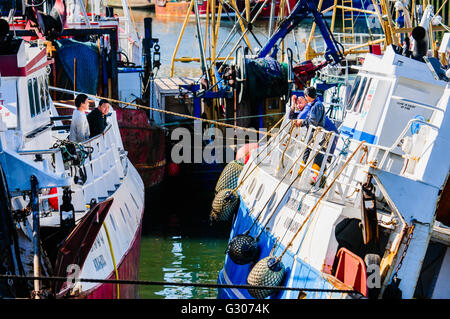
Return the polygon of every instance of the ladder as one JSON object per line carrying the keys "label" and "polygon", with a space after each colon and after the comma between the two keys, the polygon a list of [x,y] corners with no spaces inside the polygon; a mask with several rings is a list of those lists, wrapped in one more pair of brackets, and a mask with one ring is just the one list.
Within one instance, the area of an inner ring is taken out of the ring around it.
{"label": "ladder", "polygon": [[354,21],[353,10],[353,1],[351,0],[342,0],[342,28],[343,36],[341,40],[344,46],[350,44],[355,44],[354,33]]}

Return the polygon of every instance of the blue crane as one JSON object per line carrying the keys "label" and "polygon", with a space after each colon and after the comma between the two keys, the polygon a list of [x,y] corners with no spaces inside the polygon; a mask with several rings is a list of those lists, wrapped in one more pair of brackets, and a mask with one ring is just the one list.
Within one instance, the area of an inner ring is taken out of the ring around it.
{"label": "blue crane", "polygon": [[[297,75],[297,68],[293,69],[296,79],[301,79],[301,82],[306,82],[315,72],[328,64],[339,64],[344,57],[343,46],[334,39],[333,35],[321,13],[317,10],[317,0],[299,0],[292,10],[290,15],[283,20],[274,33],[259,52],[256,58],[251,58],[245,57],[242,61],[242,65],[236,65],[234,76],[228,77],[223,77],[226,72],[219,75],[214,66],[218,82],[215,86],[219,89],[213,93],[211,88],[203,91],[199,85],[180,86],[180,88],[192,92],[194,96],[194,114],[199,116],[200,108],[200,98],[212,99],[222,97],[228,98],[231,96],[230,87],[226,84],[228,80],[232,79],[237,85],[239,93],[239,103],[243,98],[243,91],[250,92],[246,97],[251,96],[258,99],[257,91],[261,92],[268,91],[261,88],[261,82],[255,83],[250,78],[248,72],[248,65],[254,60],[268,58],[275,59],[278,51],[278,43],[283,39],[308,16],[312,14],[315,22],[325,42],[326,48],[324,55],[325,61],[315,67],[312,63],[302,66]],[[270,82],[267,87],[279,87],[279,85],[274,85]],[[255,86],[259,86],[260,90],[252,89]],[[275,94],[279,91],[275,90],[271,93]]]}
{"label": "blue crane", "polygon": [[335,64],[340,62],[344,56],[342,45],[335,40],[332,33],[322,15],[317,8],[317,0],[299,0],[292,10],[290,15],[284,20],[282,22],[277,29],[258,54],[258,58],[263,58],[269,55],[270,51],[274,49],[270,55],[272,57],[276,57],[278,49],[277,44],[280,40],[284,39],[287,35],[309,15],[312,14],[315,22],[318,27],[327,47],[324,56],[327,61]]}

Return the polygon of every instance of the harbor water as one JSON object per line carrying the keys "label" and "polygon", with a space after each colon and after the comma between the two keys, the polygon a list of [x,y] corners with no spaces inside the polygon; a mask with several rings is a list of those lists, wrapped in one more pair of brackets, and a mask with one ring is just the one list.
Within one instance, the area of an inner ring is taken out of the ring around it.
{"label": "harbor water", "polygon": [[[146,194],[147,198],[141,245],[140,280],[203,283],[216,283],[218,274],[223,264],[231,224],[210,224],[209,214],[214,196],[214,186],[222,170],[219,169],[208,176],[196,176],[194,171],[187,176],[167,178],[158,187]],[[152,37],[159,39],[161,55],[161,67],[156,77],[169,77],[171,57],[183,22],[183,18],[169,17],[157,17],[154,13],[134,10],[133,13],[139,34],[144,34],[143,18],[152,17]],[[217,298],[217,289],[190,287],[160,286],[139,286],[140,298],[195,299]],[[192,18],[188,24],[176,57],[199,57],[198,43],[195,28],[195,22]],[[201,75],[200,62],[183,63],[177,62],[175,66],[174,76],[196,77]],[[309,34],[312,20],[308,19],[295,30],[300,54],[302,56],[304,44],[300,40],[306,38]],[[253,32],[263,44],[267,39],[268,20],[257,21]],[[233,27],[233,23],[222,20],[219,36],[219,47],[223,43]],[[239,33],[223,51],[222,56],[226,55],[239,37]],[[287,45],[294,49],[293,37],[287,37]],[[366,27],[365,20],[358,24],[363,33]],[[251,44],[256,45],[255,39],[249,37]],[[335,26],[339,32],[339,25]],[[116,11],[120,15],[120,10]]]}

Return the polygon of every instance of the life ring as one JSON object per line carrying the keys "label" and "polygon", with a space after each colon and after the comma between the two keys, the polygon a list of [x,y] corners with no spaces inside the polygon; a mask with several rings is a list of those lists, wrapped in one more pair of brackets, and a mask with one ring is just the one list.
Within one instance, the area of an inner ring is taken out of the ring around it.
{"label": "life ring", "polygon": [[156,5],[160,7],[165,7],[167,2],[167,0],[156,0]]}

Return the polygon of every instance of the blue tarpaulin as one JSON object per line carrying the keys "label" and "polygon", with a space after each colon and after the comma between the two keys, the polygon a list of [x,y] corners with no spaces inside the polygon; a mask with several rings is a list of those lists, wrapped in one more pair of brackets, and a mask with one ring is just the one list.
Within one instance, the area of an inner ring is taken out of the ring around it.
{"label": "blue tarpaulin", "polygon": [[281,96],[288,93],[287,67],[271,57],[265,57],[251,60],[247,60],[247,69],[248,91],[249,98],[255,100],[261,100],[265,98]]}
{"label": "blue tarpaulin", "polygon": [[81,42],[71,39],[63,39],[57,41],[57,56],[62,65],[67,76],[73,84],[74,74],[74,60],[76,57],[76,90],[82,92],[90,94],[96,94],[97,90],[99,73],[99,69],[100,55],[96,44],[89,42]]}

